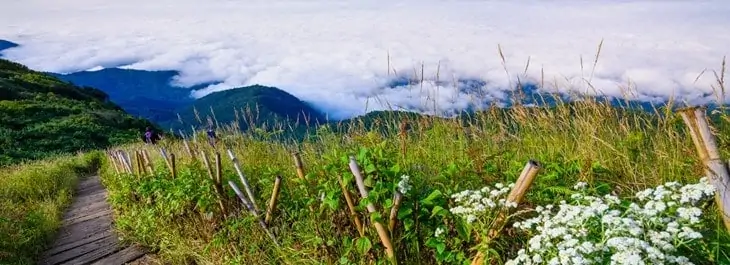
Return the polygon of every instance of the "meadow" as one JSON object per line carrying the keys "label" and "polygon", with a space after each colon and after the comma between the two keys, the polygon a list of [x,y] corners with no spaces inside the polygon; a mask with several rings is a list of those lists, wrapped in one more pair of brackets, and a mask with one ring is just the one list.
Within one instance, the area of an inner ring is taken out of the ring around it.
{"label": "meadow", "polygon": [[[164,140],[156,145],[131,144],[110,151],[102,169],[102,181],[109,190],[117,227],[125,237],[155,249],[162,260],[178,264],[615,264],[730,264],[730,239],[713,200],[713,192],[686,127],[671,105],[648,112],[624,108],[606,101],[587,98],[571,102],[559,102],[549,107],[514,106],[506,109],[494,107],[461,118],[442,118],[385,112],[367,121],[356,119],[346,124],[320,126],[303,141],[280,137],[287,125],[253,126],[243,133],[234,124],[219,130],[220,141],[214,148],[207,143],[204,133],[187,136],[185,140]],[[709,114],[724,158],[728,156],[728,117],[721,111]],[[522,171],[538,172],[518,204],[507,198]],[[119,150],[128,155],[120,159]]]}

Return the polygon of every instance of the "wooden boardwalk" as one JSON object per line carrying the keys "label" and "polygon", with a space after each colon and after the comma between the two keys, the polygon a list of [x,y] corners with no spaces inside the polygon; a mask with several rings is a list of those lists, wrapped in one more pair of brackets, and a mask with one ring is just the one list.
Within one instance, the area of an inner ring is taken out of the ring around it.
{"label": "wooden boardwalk", "polygon": [[93,176],[81,181],[77,189],[77,194],[75,200],[64,215],[62,226],[57,234],[54,244],[41,256],[39,264],[45,265],[68,264],[80,265],[89,264],[107,264],[111,265],[122,264],[146,264],[148,259],[144,250],[138,247],[122,245],[113,230],[112,221],[112,211],[106,200],[107,192],[101,184],[98,176]]}

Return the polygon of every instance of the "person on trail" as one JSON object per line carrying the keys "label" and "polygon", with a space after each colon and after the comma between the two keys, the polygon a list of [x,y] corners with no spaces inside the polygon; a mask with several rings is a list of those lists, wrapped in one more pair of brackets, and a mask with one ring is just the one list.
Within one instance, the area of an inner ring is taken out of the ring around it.
{"label": "person on trail", "polygon": [[156,144],[157,139],[156,134],[152,131],[150,127],[146,127],[146,131],[145,131],[143,139],[146,144]]}
{"label": "person on trail", "polygon": [[215,147],[215,143],[217,142],[217,138],[214,128],[213,130],[213,126],[209,126],[207,131],[208,141],[211,146]]}

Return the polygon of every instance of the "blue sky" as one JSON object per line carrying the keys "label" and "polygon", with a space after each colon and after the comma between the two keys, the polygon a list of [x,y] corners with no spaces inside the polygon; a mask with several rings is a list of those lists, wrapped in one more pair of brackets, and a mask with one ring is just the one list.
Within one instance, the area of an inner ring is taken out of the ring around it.
{"label": "blue sky", "polygon": [[[704,103],[715,99],[702,95],[712,92],[713,70],[719,71],[723,57],[730,52],[730,1],[437,1],[433,0],[405,1],[372,0],[368,1],[195,0],[117,1],[91,0],[58,1],[50,0],[23,0],[4,4],[0,12],[0,38],[18,43],[23,46],[3,51],[4,57],[43,71],[68,72],[115,66],[149,70],[180,70],[178,83],[185,86],[212,81],[223,82],[192,94],[198,97],[214,91],[253,84],[277,86],[338,116],[346,117],[387,106],[418,106],[436,99],[441,109],[461,109],[474,101],[473,96],[456,90],[448,81],[463,79],[485,80],[485,97],[500,100],[517,79],[545,84],[545,90],[593,92],[588,83],[603,95],[620,96],[631,90],[638,99],[665,99],[673,95],[692,103]],[[383,89],[397,75],[419,79],[423,62],[426,82],[413,87]],[[592,76],[592,65],[600,40],[604,41],[598,63]],[[501,45],[506,61],[504,66],[497,49]]]}

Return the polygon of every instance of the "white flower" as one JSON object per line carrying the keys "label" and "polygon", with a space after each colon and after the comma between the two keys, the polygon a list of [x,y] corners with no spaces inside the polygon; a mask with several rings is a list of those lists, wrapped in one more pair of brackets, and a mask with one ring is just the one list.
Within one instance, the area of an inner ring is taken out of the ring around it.
{"label": "white flower", "polygon": [[587,187],[587,183],[585,182],[579,182],[574,185],[573,189],[578,190],[583,190]]}
{"label": "white flower", "polygon": [[440,236],[444,231],[444,229],[440,227],[438,227],[435,231],[434,236],[436,237],[440,237]]}
{"label": "white flower", "polygon": [[397,184],[398,191],[402,194],[405,195],[412,187],[409,182],[409,176],[407,175],[403,175],[402,174],[401,179]]}

